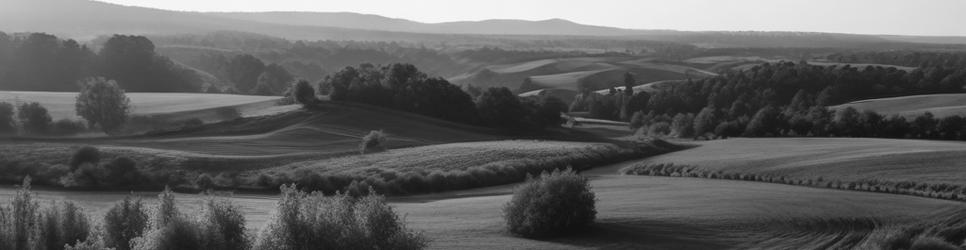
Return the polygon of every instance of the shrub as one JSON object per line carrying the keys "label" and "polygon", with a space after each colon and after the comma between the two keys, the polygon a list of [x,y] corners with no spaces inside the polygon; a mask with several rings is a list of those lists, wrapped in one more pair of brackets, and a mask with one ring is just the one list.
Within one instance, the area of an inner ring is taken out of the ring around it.
{"label": "shrub", "polygon": [[232,203],[230,199],[219,199],[209,198],[206,202],[199,224],[203,225],[203,238],[207,240],[206,249],[242,250],[250,248],[250,242],[245,225],[246,222],[240,208]]}
{"label": "shrub", "polygon": [[250,248],[245,231],[245,220],[238,207],[231,204],[230,200],[226,199],[217,201],[210,197],[205,205],[204,210],[196,220],[179,212],[176,208],[174,193],[167,189],[159,195],[159,204],[154,213],[150,228],[143,236],[132,240],[132,249],[145,250],[244,250]]}
{"label": "shrub", "polygon": [[52,129],[51,134],[64,136],[71,135],[75,135],[85,131],[87,129],[83,122],[67,119],[60,119],[52,124]]}
{"label": "shrub", "polygon": [[75,152],[71,158],[70,163],[71,171],[76,170],[81,164],[87,163],[95,165],[99,163],[100,159],[100,154],[99,150],[95,147],[89,146],[84,146],[79,149]]}
{"label": "shrub", "polygon": [[120,129],[127,120],[129,111],[129,100],[124,91],[118,85],[115,81],[102,78],[94,78],[86,80],[82,85],[75,106],[77,115],[87,120],[90,128],[99,125],[103,131],[110,134],[119,131]]}
{"label": "shrub", "polygon": [[16,127],[16,123],[14,119],[14,114],[15,112],[14,107],[12,104],[4,102],[0,102],[0,134],[12,134],[16,133],[17,128]]}
{"label": "shrub", "polygon": [[304,80],[299,80],[294,84],[293,89],[292,96],[296,102],[303,105],[303,107],[307,108],[311,107],[319,102],[319,99],[316,97],[314,88],[310,84],[310,83]]}
{"label": "shrub", "polygon": [[90,234],[90,224],[87,216],[81,208],[74,203],[69,201],[63,201],[60,203],[52,202],[51,206],[44,211],[43,218],[43,236],[46,249],[51,250],[64,249],[66,245],[72,245],[79,241],[87,239]]}
{"label": "shrub", "polygon": [[144,182],[142,182],[144,178],[136,167],[137,163],[133,160],[127,157],[118,157],[104,165],[104,167],[106,177],[104,181],[116,186],[126,186],[137,185]]}
{"label": "shrub", "polygon": [[590,189],[587,179],[570,170],[556,171],[549,173],[544,172],[539,178],[531,178],[515,190],[513,196],[504,208],[504,218],[511,233],[528,238],[538,238],[558,236],[582,230],[594,221],[596,215],[595,204],[595,195]]}
{"label": "shrub", "polygon": [[363,154],[370,151],[375,150],[379,150],[383,149],[383,146],[387,139],[387,137],[382,130],[374,130],[362,138],[362,142],[360,144],[360,153]]}
{"label": "shrub", "polygon": [[214,188],[214,184],[215,184],[212,178],[209,174],[205,173],[203,173],[196,178],[195,183],[196,187],[203,190]]}
{"label": "shrub", "polygon": [[104,235],[103,231],[99,227],[94,229],[90,232],[85,240],[74,243],[73,246],[67,246],[64,250],[107,250],[112,249],[107,247],[104,241]]}
{"label": "shrub", "polygon": [[427,246],[427,240],[421,235],[407,229],[398,216],[386,202],[383,197],[372,194],[359,198],[355,198],[342,194],[327,197],[319,192],[307,193],[300,191],[293,185],[286,185],[281,188],[282,193],[274,216],[260,233],[253,248],[258,250],[323,249],[421,249]]}
{"label": "shrub", "polygon": [[25,131],[32,134],[44,134],[48,132],[52,119],[49,114],[47,109],[35,101],[31,103],[24,103],[19,108],[18,117]]}
{"label": "shrub", "polygon": [[39,220],[41,213],[39,205],[34,199],[33,195],[30,191],[30,178],[27,177],[7,205],[0,206],[0,239],[0,249],[27,249],[42,248],[40,240],[43,236],[40,229]]}
{"label": "shrub", "polygon": [[130,243],[132,239],[142,236],[148,228],[148,216],[144,210],[142,200],[128,197],[122,201],[117,203],[106,213],[103,221],[105,228],[105,242],[108,247],[112,247],[118,250],[131,250]]}

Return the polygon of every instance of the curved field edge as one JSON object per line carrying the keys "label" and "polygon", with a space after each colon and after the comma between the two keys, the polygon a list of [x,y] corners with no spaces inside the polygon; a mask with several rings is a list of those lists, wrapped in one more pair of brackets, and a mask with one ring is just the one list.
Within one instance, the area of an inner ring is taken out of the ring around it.
{"label": "curved field edge", "polygon": [[[382,194],[397,195],[436,192],[506,184],[522,181],[529,175],[555,169],[571,168],[579,170],[675,151],[684,147],[662,141],[623,144],[523,140],[456,143],[396,149],[366,155],[328,154],[323,153],[264,156],[228,156],[201,154],[182,151],[120,146],[101,146],[102,163],[121,156],[132,158],[137,164],[137,169],[150,180],[136,187],[88,186],[71,187],[115,190],[128,189],[157,190],[166,185],[181,190],[221,189],[276,192],[281,184],[296,183],[304,189],[322,191],[328,193],[352,191],[366,192],[371,188]],[[70,170],[67,164],[72,154],[81,145],[50,143],[14,143],[0,145],[0,182],[15,183],[29,174],[39,185],[64,186],[62,179]]]}
{"label": "curved field edge", "polygon": [[[622,166],[618,171],[625,175],[639,175],[704,178],[764,182],[846,190],[908,195],[947,200],[966,201],[966,176],[962,175],[962,161],[966,156],[966,150],[961,149],[962,144],[930,141],[851,138],[827,138],[821,139],[803,138],[781,139],[734,139],[722,141],[708,142],[697,148],[661,156]],[[747,153],[737,153],[733,150],[743,150]],[[792,147],[798,150],[783,151]]]}

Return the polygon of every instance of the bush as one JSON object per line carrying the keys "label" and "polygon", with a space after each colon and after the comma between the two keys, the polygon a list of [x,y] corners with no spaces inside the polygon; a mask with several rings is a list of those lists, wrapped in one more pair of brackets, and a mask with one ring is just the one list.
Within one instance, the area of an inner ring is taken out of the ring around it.
{"label": "bush", "polygon": [[96,228],[90,232],[88,236],[85,240],[81,242],[77,242],[71,246],[67,246],[64,250],[109,250],[104,241],[103,231],[98,228]]}
{"label": "bush", "polygon": [[16,123],[14,119],[14,114],[15,112],[14,107],[12,104],[4,102],[0,102],[0,134],[14,134],[17,132]]}
{"label": "bush", "polygon": [[215,184],[212,178],[209,174],[205,173],[200,175],[196,178],[195,183],[196,187],[203,190],[214,188]]}
{"label": "bush", "polygon": [[31,103],[24,103],[19,108],[18,117],[25,131],[32,134],[46,134],[50,127],[52,119],[49,114],[47,109],[35,101]]}
{"label": "bush", "polygon": [[532,178],[520,186],[514,191],[514,195],[504,208],[504,218],[511,233],[528,238],[541,238],[558,236],[583,230],[594,221],[596,215],[595,204],[595,195],[591,191],[586,178],[570,170],[561,171],[557,170],[551,173],[544,172],[539,178]]}
{"label": "bush", "polygon": [[52,202],[52,205],[44,211],[42,222],[44,243],[48,250],[64,249],[66,245],[73,245],[79,241],[87,239],[90,234],[90,224],[87,216],[81,208],[74,203],[69,201],[63,201],[60,203]]}
{"label": "bush", "polygon": [[71,158],[70,163],[71,171],[76,170],[81,164],[87,163],[95,165],[99,163],[100,159],[100,154],[99,150],[95,147],[89,146],[84,146],[79,149],[75,152]]}
{"label": "bush", "polygon": [[370,151],[375,150],[382,150],[383,146],[387,139],[387,137],[382,130],[374,130],[362,138],[362,142],[360,144],[360,153],[363,154]]}
{"label": "bush", "polygon": [[179,212],[176,207],[174,193],[167,189],[159,195],[159,204],[156,209],[149,230],[142,236],[132,240],[132,249],[145,250],[191,250],[195,249],[202,250],[244,250],[250,248],[245,231],[245,221],[239,207],[235,206],[227,199],[217,201],[213,198],[209,198],[204,207],[204,211],[195,219]]}
{"label": "bush", "polygon": [[30,191],[30,178],[26,177],[21,186],[7,205],[0,206],[0,239],[0,249],[27,249],[42,248],[40,240],[43,236],[40,229],[39,220],[41,213],[39,205],[34,199],[33,195]]}
{"label": "bush", "polygon": [[60,119],[52,124],[52,129],[51,134],[64,136],[71,135],[75,135],[85,131],[87,129],[83,122],[66,119]]}
{"label": "bush", "polygon": [[117,157],[109,163],[104,165],[106,179],[103,181],[115,186],[129,186],[142,184],[144,178],[136,167],[137,163],[133,160],[127,157]]}
{"label": "bush", "polygon": [[251,248],[250,242],[245,225],[245,218],[241,211],[240,207],[233,204],[230,199],[219,199],[210,198],[206,201],[204,211],[201,216],[199,224],[203,225],[202,237],[207,240],[206,249],[242,250]]}
{"label": "bush", "polygon": [[383,197],[371,194],[360,198],[355,198],[342,194],[327,197],[319,192],[307,193],[300,191],[293,185],[286,185],[281,188],[282,193],[274,216],[259,235],[253,249],[261,250],[320,249],[421,249],[427,246],[427,241],[422,235],[408,230],[391,207],[385,201]]}
{"label": "bush", "polygon": [[142,236],[148,228],[148,215],[144,210],[142,200],[128,197],[116,204],[106,213],[103,221],[105,228],[105,242],[108,247],[112,247],[118,250],[131,250],[130,243],[132,239]]}
{"label": "bush", "polygon": [[292,96],[296,102],[303,105],[303,107],[307,108],[311,107],[319,102],[319,99],[316,97],[314,88],[310,84],[310,83],[304,80],[300,80],[294,84],[293,89]]}

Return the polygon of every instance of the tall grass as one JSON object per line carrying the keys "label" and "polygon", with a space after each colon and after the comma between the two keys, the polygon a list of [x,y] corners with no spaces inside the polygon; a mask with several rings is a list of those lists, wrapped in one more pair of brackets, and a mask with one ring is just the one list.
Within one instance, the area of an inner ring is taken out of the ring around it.
{"label": "tall grass", "polygon": [[333,249],[422,249],[428,244],[427,239],[417,232],[410,231],[381,196],[372,194],[356,198],[345,194],[338,194],[334,196],[325,196],[320,192],[307,193],[299,190],[293,185],[286,185],[281,187],[282,193],[275,215],[266,227],[260,233],[252,249],[263,250]]}
{"label": "tall grass", "polygon": [[36,201],[34,196],[30,191],[30,179],[26,178],[20,188],[11,200],[0,207],[0,249],[23,250],[59,250],[82,239],[86,239],[89,235],[90,224],[87,216],[80,207],[70,201],[52,202],[50,206],[44,208]]}
{"label": "tall grass", "polygon": [[246,229],[246,221],[241,209],[226,198],[208,197],[200,213],[187,214],[180,211],[173,192],[168,189],[158,195],[158,203],[148,210],[140,199],[127,198],[115,204],[105,215],[102,223],[92,223],[77,205],[69,202],[53,202],[45,209],[33,198],[28,178],[10,202],[0,207],[0,250],[57,250],[61,249],[80,250],[132,249],[139,250],[240,250],[257,249],[423,249],[429,241],[419,233],[408,229],[401,219],[386,202],[384,198],[371,191],[359,197],[345,195],[325,196],[321,193],[305,193],[292,186],[284,186],[276,215],[269,225],[256,235]]}

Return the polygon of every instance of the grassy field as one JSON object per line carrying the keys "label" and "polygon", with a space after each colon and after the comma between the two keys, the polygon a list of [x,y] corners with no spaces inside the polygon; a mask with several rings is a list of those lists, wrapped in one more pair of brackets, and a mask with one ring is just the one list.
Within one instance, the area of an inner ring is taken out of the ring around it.
{"label": "grassy field", "polygon": [[[411,228],[422,231],[432,239],[430,249],[589,249],[612,248],[643,249],[807,249],[848,248],[858,245],[874,245],[873,237],[894,227],[933,218],[938,212],[964,208],[960,203],[940,200],[872,193],[853,192],[751,182],[657,177],[631,177],[599,176],[590,182],[597,195],[598,221],[587,235],[548,240],[531,240],[510,236],[503,228],[501,208],[509,199],[510,186],[479,190],[484,196],[464,195],[475,190],[421,196],[390,198],[391,202]],[[114,203],[130,193],[124,192],[84,192],[38,191],[41,200],[75,200],[94,216],[100,216]],[[250,230],[261,228],[272,213],[277,198],[273,196],[237,194],[232,199],[242,207]],[[204,196],[179,193],[177,200],[189,214],[200,209]],[[0,200],[8,200],[13,189],[0,189]],[[156,193],[135,193],[153,204]]]}
{"label": "grassy field", "polygon": [[875,99],[863,100],[830,107],[830,109],[839,110],[848,107],[852,107],[860,111],[869,110],[882,114],[889,115],[899,115],[907,118],[913,118],[930,111],[935,117],[944,117],[956,115],[962,116],[966,116],[966,94],[934,94],[932,95],[920,95]]}
{"label": "grassy field", "polygon": [[[772,138],[752,139],[737,138],[725,140],[702,142],[699,147],[684,151],[654,157],[638,163],[630,163],[617,168],[637,168],[637,173],[650,173],[656,175],[668,175],[748,180],[866,191],[896,193],[957,200],[966,199],[966,187],[961,185],[966,179],[966,151],[963,147],[965,143],[931,141],[853,138]],[[677,165],[673,171],[658,170],[651,166],[669,163]],[[594,171],[612,171],[616,169],[597,169]]]}
{"label": "grassy field", "polygon": [[[272,96],[255,96],[220,94],[178,93],[126,93],[130,99],[131,115],[157,115],[175,113],[184,113],[192,111],[210,110],[227,107],[236,108],[243,116],[247,113],[253,113],[265,108],[273,106],[280,97]],[[63,119],[80,119],[76,116],[75,105],[77,93],[73,92],[30,92],[0,91],[0,102],[16,103],[37,102],[46,107],[54,120]]]}

